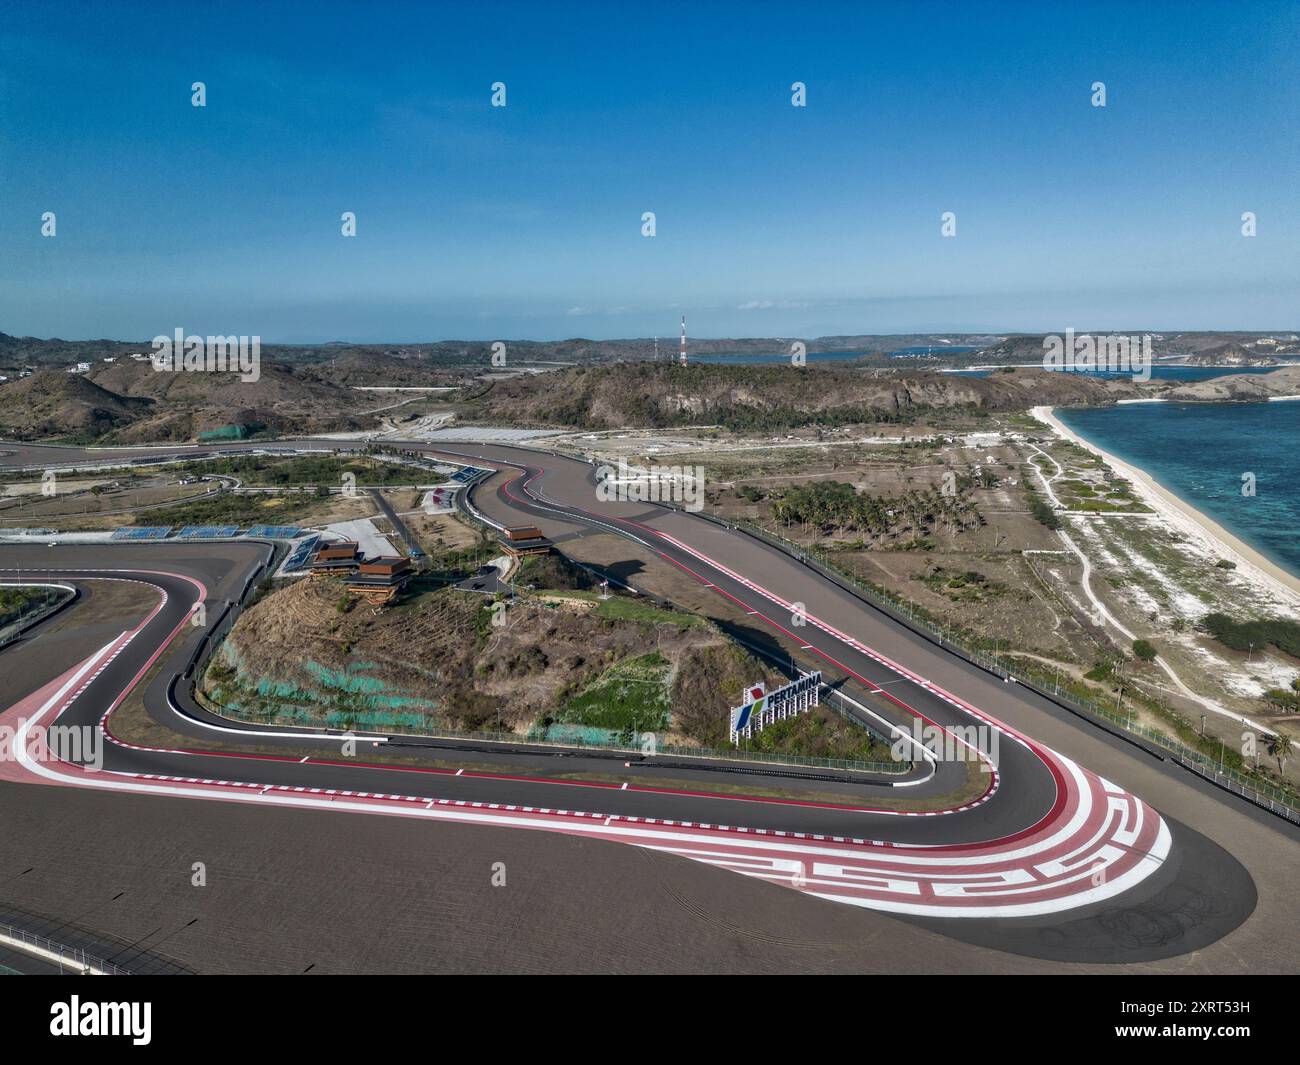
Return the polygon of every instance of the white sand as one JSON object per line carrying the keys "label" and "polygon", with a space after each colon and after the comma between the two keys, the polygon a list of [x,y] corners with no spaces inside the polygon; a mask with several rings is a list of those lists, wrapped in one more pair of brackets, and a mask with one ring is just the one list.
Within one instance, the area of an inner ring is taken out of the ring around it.
{"label": "white sand", "polygon": [[1079,436],[1054,416],[1052,406],[1039,406],[1029,411],[1033,416],[1050,427],[1058,436],[1100,456],[1116,473],[1130,481],[1136,494],[1154,511],[1179,533],[1201,544],[1208,551],[1237,565],[1237,574],[1266,594],[1262,597],[1274,599],[1300,610],[1300,577],[1271,561],[1157,482],[1143,470],[1119,459]]}

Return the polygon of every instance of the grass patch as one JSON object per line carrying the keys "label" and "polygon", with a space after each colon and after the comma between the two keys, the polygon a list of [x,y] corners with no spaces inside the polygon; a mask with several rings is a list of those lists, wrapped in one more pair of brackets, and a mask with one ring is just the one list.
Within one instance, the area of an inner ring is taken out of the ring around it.
{"label": "grass patch", "polygon": [[598,605],[594,612],[596,616],[611,621],[637,621],[655,624],[669,623],[676,625],[680,632],[704,623],[700,617],[663,609],[643,600],[620,596],[615,596],[604,600],[598,599]]}
{"label": "grass patch", "polygon": [[669,662],[656,651],[623,661],[608,669],[581,693],[567,701],[558,711],[555,721],[565,724],[573,724],[619,731],[662,731],[667,728],[670,705],[668,687]]}
{"label": "grass patch", "polygon": [[868,731],[826,707],[816,707],[805,713],[772,723],[749,739],[742,741],[742,750],[776,754],[794,754],[811,757],[876,762],[893,761],[889,746],[879,741]]}
{"label": "grass patch", "polygon": [[178,468],[185,472],[232,475],[251,486],[340,486],[344,474],[353,473],[358,484],[377,486],[405,485],[436,480],[437,476],[430,471],[379,461],[366,457],[343,457],[319,455],[302,455],[290,457],[252,456],[182,463]]}
{"label": "grass patch", "polygon": [[1300,658],[1300,622],[1285,618],[1271,618],[1259,620],[1238,621],[1223,613],[1213,613],[1203,618],[1202,625],[1219,642],[1236,651],[1261,650],[1270,643],[1291,656]]}
{"label": "grass patch", "polygon": [[224,493],[218,496],[146,511],[137,516],[140,523],[151,525],[224,525],[249,525],[263,523],[288,524],[293,511],[301,512],[301,506],[275,497]]}
{"label": "grass patch", "polygon": [[956,571],[938,565],[921,579],[932,590],[946,596],[955,602],[979,602],[1003,595],[1007,590],[1006,584],[992,580],[974,570]]}

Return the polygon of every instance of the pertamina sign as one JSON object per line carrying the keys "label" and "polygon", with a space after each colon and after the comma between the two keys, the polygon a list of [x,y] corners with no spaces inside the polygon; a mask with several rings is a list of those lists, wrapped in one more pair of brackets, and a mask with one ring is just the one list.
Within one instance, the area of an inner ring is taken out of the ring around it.
{"label": "pertamina sign", "polygon": [[730,737],[733,744],[739,745],[741,736],[749,737],[775,721],[793,716],[819,704],[819,692],[822,680],[822,672],[816,671],[805,675],[793,682],[769,693],[761,682],[746,688],[746,701],[731,710]]}

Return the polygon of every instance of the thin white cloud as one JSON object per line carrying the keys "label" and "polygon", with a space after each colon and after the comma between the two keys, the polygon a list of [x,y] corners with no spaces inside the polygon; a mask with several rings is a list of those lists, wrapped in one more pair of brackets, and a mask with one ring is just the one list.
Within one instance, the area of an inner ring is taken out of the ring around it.
{"label": "thin white cloud", "polygon": [[743,311],[773,309],[803,309],[809,306],[808,302],[796,301],[777,301],[766,299],[760,300],[749,300],[738,305],[737,309]]}

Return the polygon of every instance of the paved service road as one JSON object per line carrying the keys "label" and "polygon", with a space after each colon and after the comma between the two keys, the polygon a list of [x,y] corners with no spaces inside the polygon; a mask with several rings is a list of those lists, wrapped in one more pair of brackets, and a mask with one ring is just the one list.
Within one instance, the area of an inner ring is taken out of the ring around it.
{"label": "paved service road", "polygon": [[[1048,707],[1036,694],[995,679],[924,639],[775,548],[691,514],[639,502],[600,500],[592,465],[568,458],[494,444],[406,444],[405,448],[499,470],[473,492],[472,505],[490,524],[537,524],[554,539],[590,530],[616,533],[638,554],[656,556],[746,613],[753,623],[823,661],[823,670],[887,701],[900,724],[919,720],[940,732],[955,759],[981,759],[983,792],[940,812],[912,813],[873,806],[872,796],[902,794],[886,782],[862,788],[859,806],[752,799],[710,793],[707,773],[692,792],[570,783],[442,769],[361,764],[367,752],[388,748],[388,737],[365,737],[355,758],[340,757],[340,736],[307,736],[303,730],[235,728],[194,707],[182,675],[196,647],[226,615],[223,601],[260,562],[257,545],[239,545],[218,584],[213,565],[177,556],[173,546],[1,547],[0,564],[11,577],[18,563],[28,579],[133,580],[154,588],[158,606],[136,627],[117,634],[5,714],[6,723],[103,725],[111,736],[113,710],[141,680],[148,713],[184,736],[294,748],[282,757],[109,745],[102,771],[25,756],[4,771],[24,779],[75,786],[479,823],[582,835],[659,849],[841,902],[936,921],[943,927],[995,926],[1008,937],[1017,925],[1069,924],[1132,912],[1176,915],[1180,935],[1153,943],[1151,958],[1205,946],[1245,920],[1256,902],[1253,883],[1243,868],[1209,840],[1013,726]],[[53,466],[115,459],[111,453],[0,444],[0,464]],[[911,793],[933,797],[966,772],[964,763],[945,762]],[[189,625],[191,607],[206,601],[207,625]],[[1079,937],[1078,958],[1101,949],[1094,938]],[[191,453],[229,452],[230,445]],[[301,441],[295,447],[338,445]]]}

